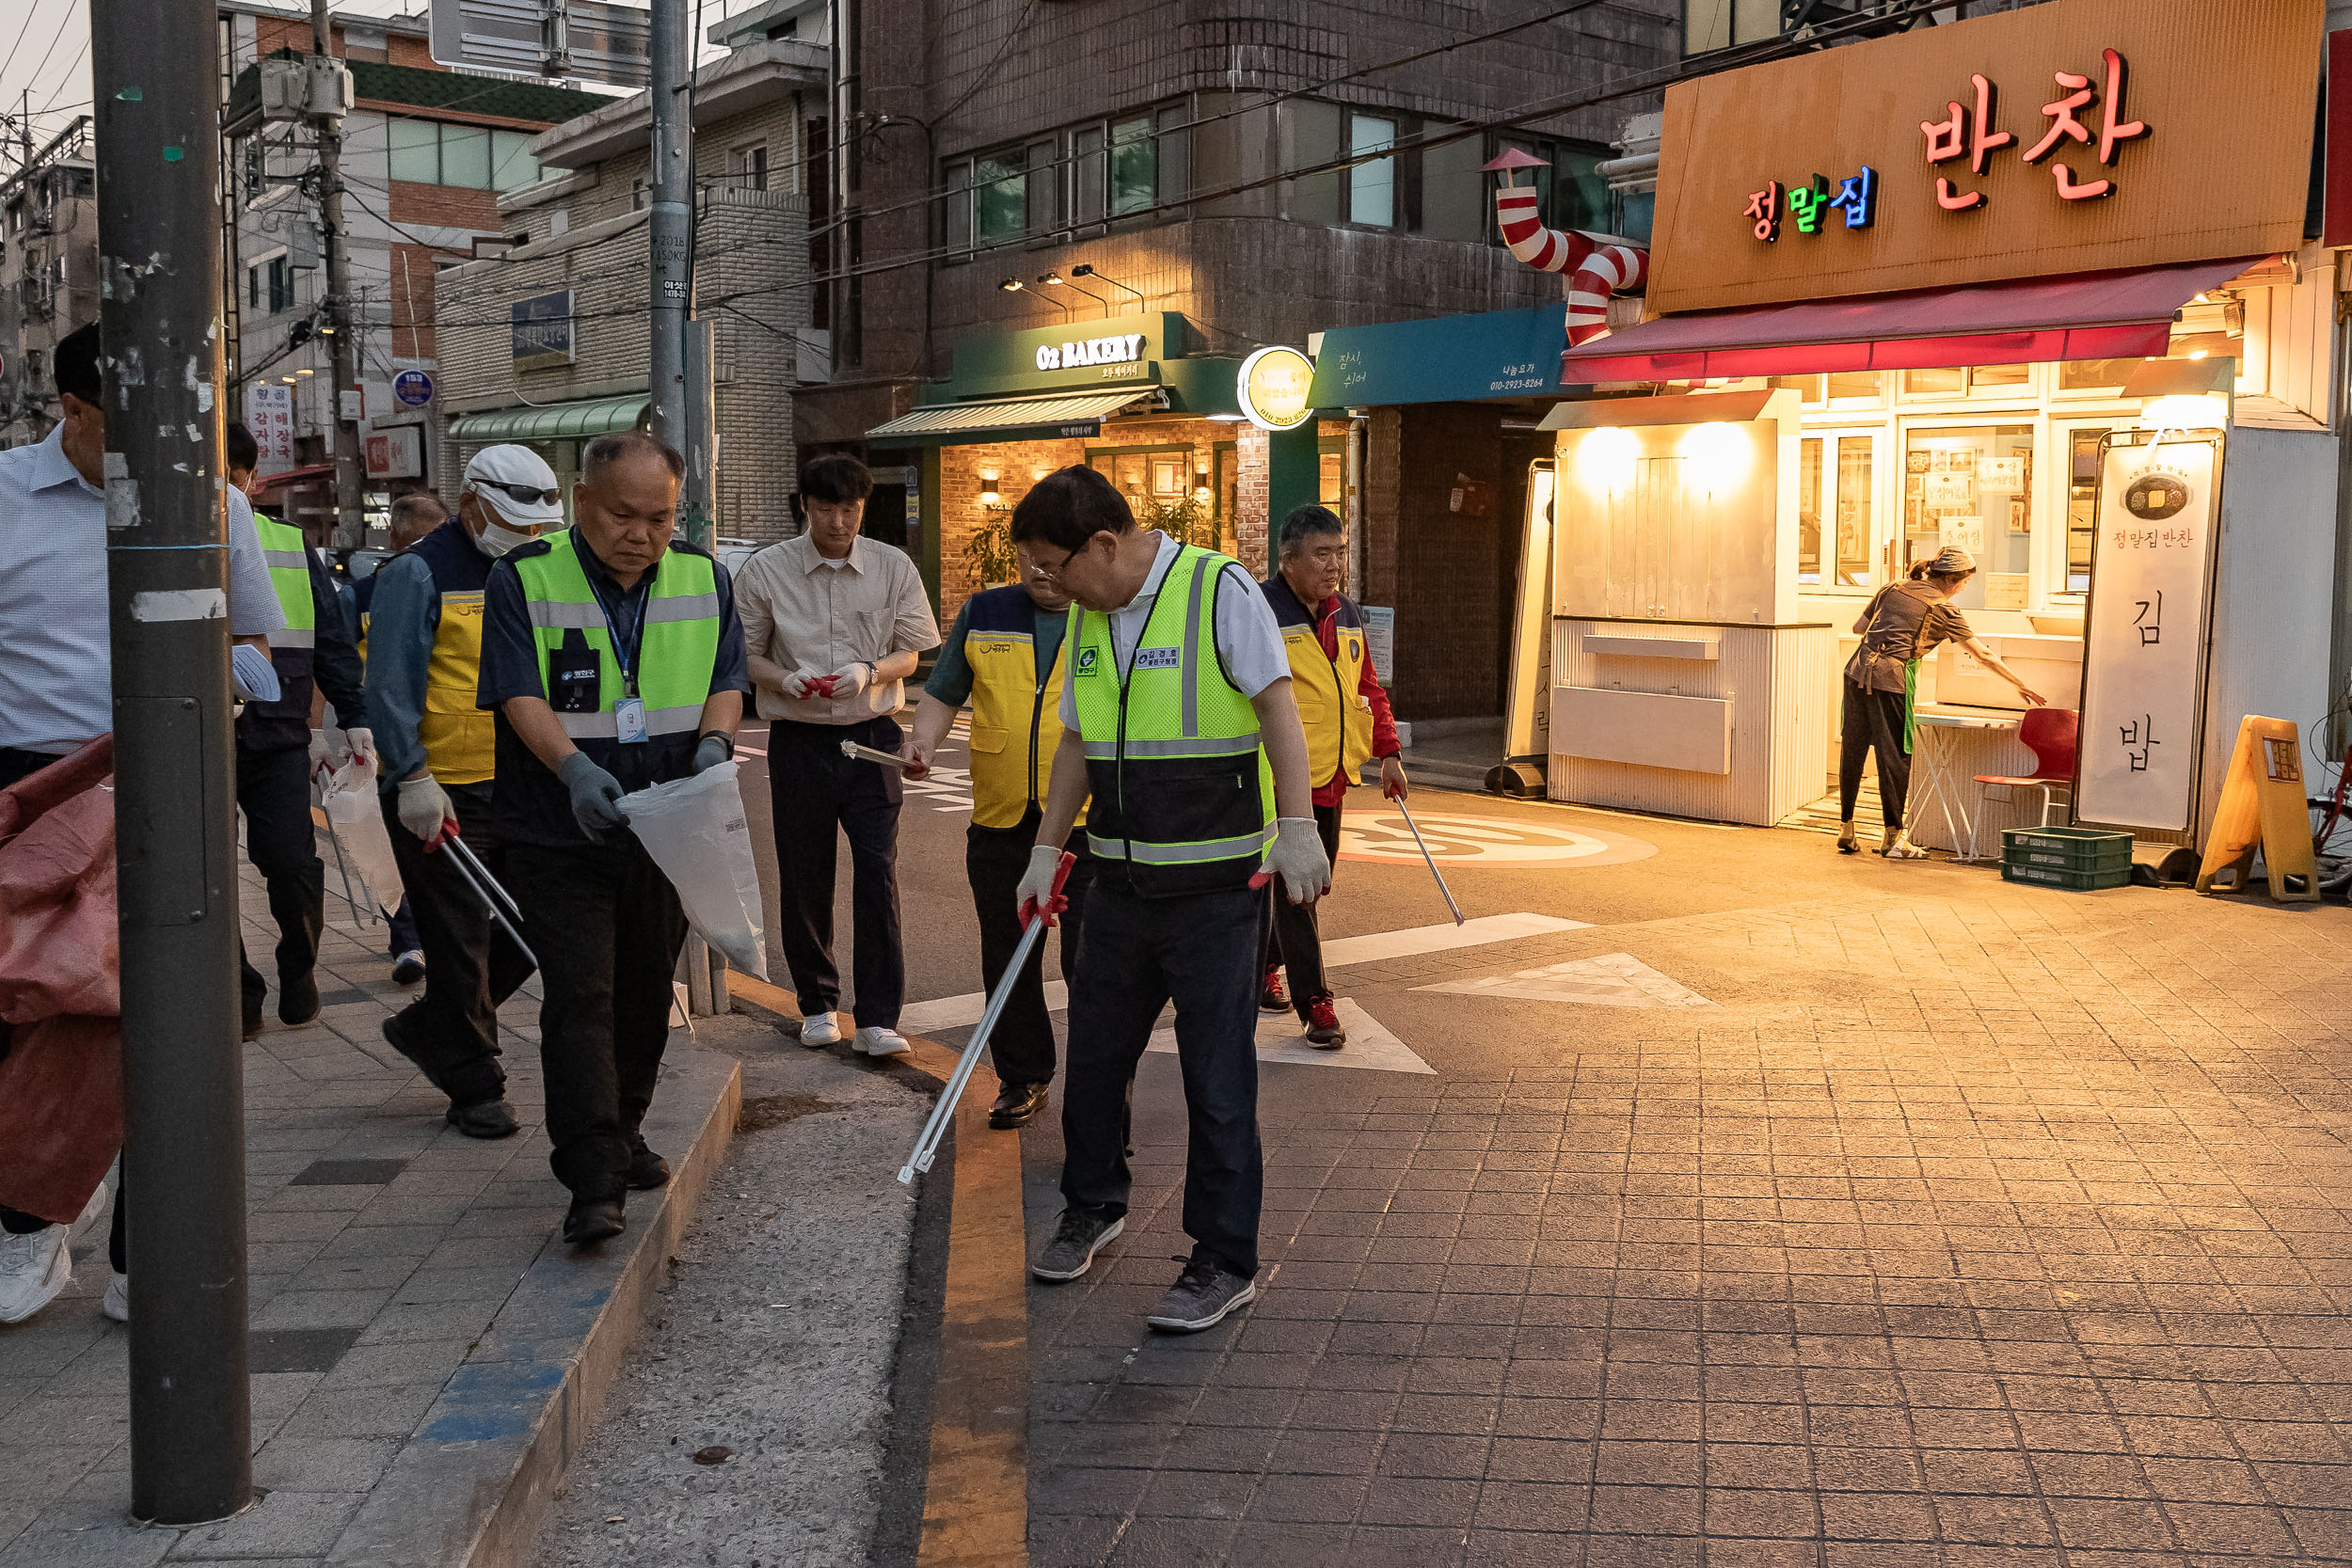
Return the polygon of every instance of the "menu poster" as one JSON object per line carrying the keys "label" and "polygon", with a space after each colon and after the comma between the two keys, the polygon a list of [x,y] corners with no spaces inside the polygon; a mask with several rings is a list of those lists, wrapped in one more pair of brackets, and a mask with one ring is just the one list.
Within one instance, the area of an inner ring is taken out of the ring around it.
{"label": "menu poster", "polygon": [[1948,472],[1932,472],[1926,476],[1924,499],[1931,506],[1970,508],[1974,503],[1974,484],[1970,475]]}
{"label": "menu poster", "polygon": [[2015,492],[2023,489],[2026,483],[2026,457],[2022,454],[1990,456],[1984,459],[1979,469],[1979,483],[1988,491]]}
{"label": "menu poster", "polygon": [[1983,608],[1990,610],[2025,610],[2028,602],[2028,574],[1987,572],[1983,575],[1984,599]]}
{"label": "menu poster", "polygon": [[1939,522],[1940,543],[1945,547],[1957,546],[1974,556],[1981,556],[1984,549],[1984,526],[1981,516],[1973,515],[1947,515]]}
{"label": "menu poster", "polygon": [[2112,445],[2102,455],[2086,642],[2079,751],[2078,820],[2173,832],[2190,830],[2200,765],[2200,704],[2214,531],[2218,440],[2205,436],[2148,445]]}

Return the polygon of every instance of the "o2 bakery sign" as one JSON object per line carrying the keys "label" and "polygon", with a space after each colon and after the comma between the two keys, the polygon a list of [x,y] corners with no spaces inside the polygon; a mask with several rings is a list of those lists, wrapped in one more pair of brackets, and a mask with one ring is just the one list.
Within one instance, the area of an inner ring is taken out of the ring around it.
{"label": "o2 bakery sign", "polygon": [[1144,334],[1136,333],[1038,345],[1033,358],[1037,371],[1047,372],[1089,366],[1137,366],[1138,370],[1125,372],[1105,372],[1106,379],[1120,373],[1139,373]]}
{"label": "o2 bakery sign", "polygon": [[2327,0],[2052,0],[2037,5],[1697,78],[1667,89],[1647,305],[1653,314],[2265,255],[2301,247]]}

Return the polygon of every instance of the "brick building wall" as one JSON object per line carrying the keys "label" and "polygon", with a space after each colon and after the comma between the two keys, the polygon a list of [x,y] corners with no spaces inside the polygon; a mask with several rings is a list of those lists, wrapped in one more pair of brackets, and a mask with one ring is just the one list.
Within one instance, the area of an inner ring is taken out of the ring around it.
{"label": "brick building wall", "polygon": [[[1391,694],[1398,717],[1407,720],[1490,715],[1502,711],[1511,599],[1504,583],[1516,555],[1519,519],[1512,499],[1521,489],[1506,475],[1500,412],[1473,404],[1374,409],[1367,452],[1367,602],[1391,605],[1397,610],[1395,670]],[[1452,509],[1459,477],[1485,485],[1485,515]]]}

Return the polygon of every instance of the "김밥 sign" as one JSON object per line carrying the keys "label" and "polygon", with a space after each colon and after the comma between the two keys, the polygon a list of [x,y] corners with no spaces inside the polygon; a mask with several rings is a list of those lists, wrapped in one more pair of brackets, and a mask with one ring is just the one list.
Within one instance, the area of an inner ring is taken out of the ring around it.
{"label": "\uae40\ubc25 sign", "polygon": [[2168,434],[2160,445],[2111,445],[2103,451],[2087,634],[2079,740],[2078,817],[2086,822],[2174,832],[2190,827],[2201,761],[2200,717],[2218,446],[2215,436]]}
{"label": "\uae40\ubc25 sign", "polygon": [[1699,78],[1668,89],[1647,305],[1652,314],[2288,252],[2301,245],[2325,0],[2054,0],[2041,5]]}

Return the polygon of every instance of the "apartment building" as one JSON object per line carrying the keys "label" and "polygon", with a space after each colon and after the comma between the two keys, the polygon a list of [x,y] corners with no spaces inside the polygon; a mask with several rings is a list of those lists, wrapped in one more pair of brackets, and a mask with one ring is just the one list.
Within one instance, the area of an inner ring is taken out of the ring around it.
{"label": "apartment building", "polygon": [[58,340],[97,318],[97,231],[93,150],[89,117],[82,115],[31,154],[0,186],[0,448],[34,443],[43,438],[57,418],[50,359]]}

